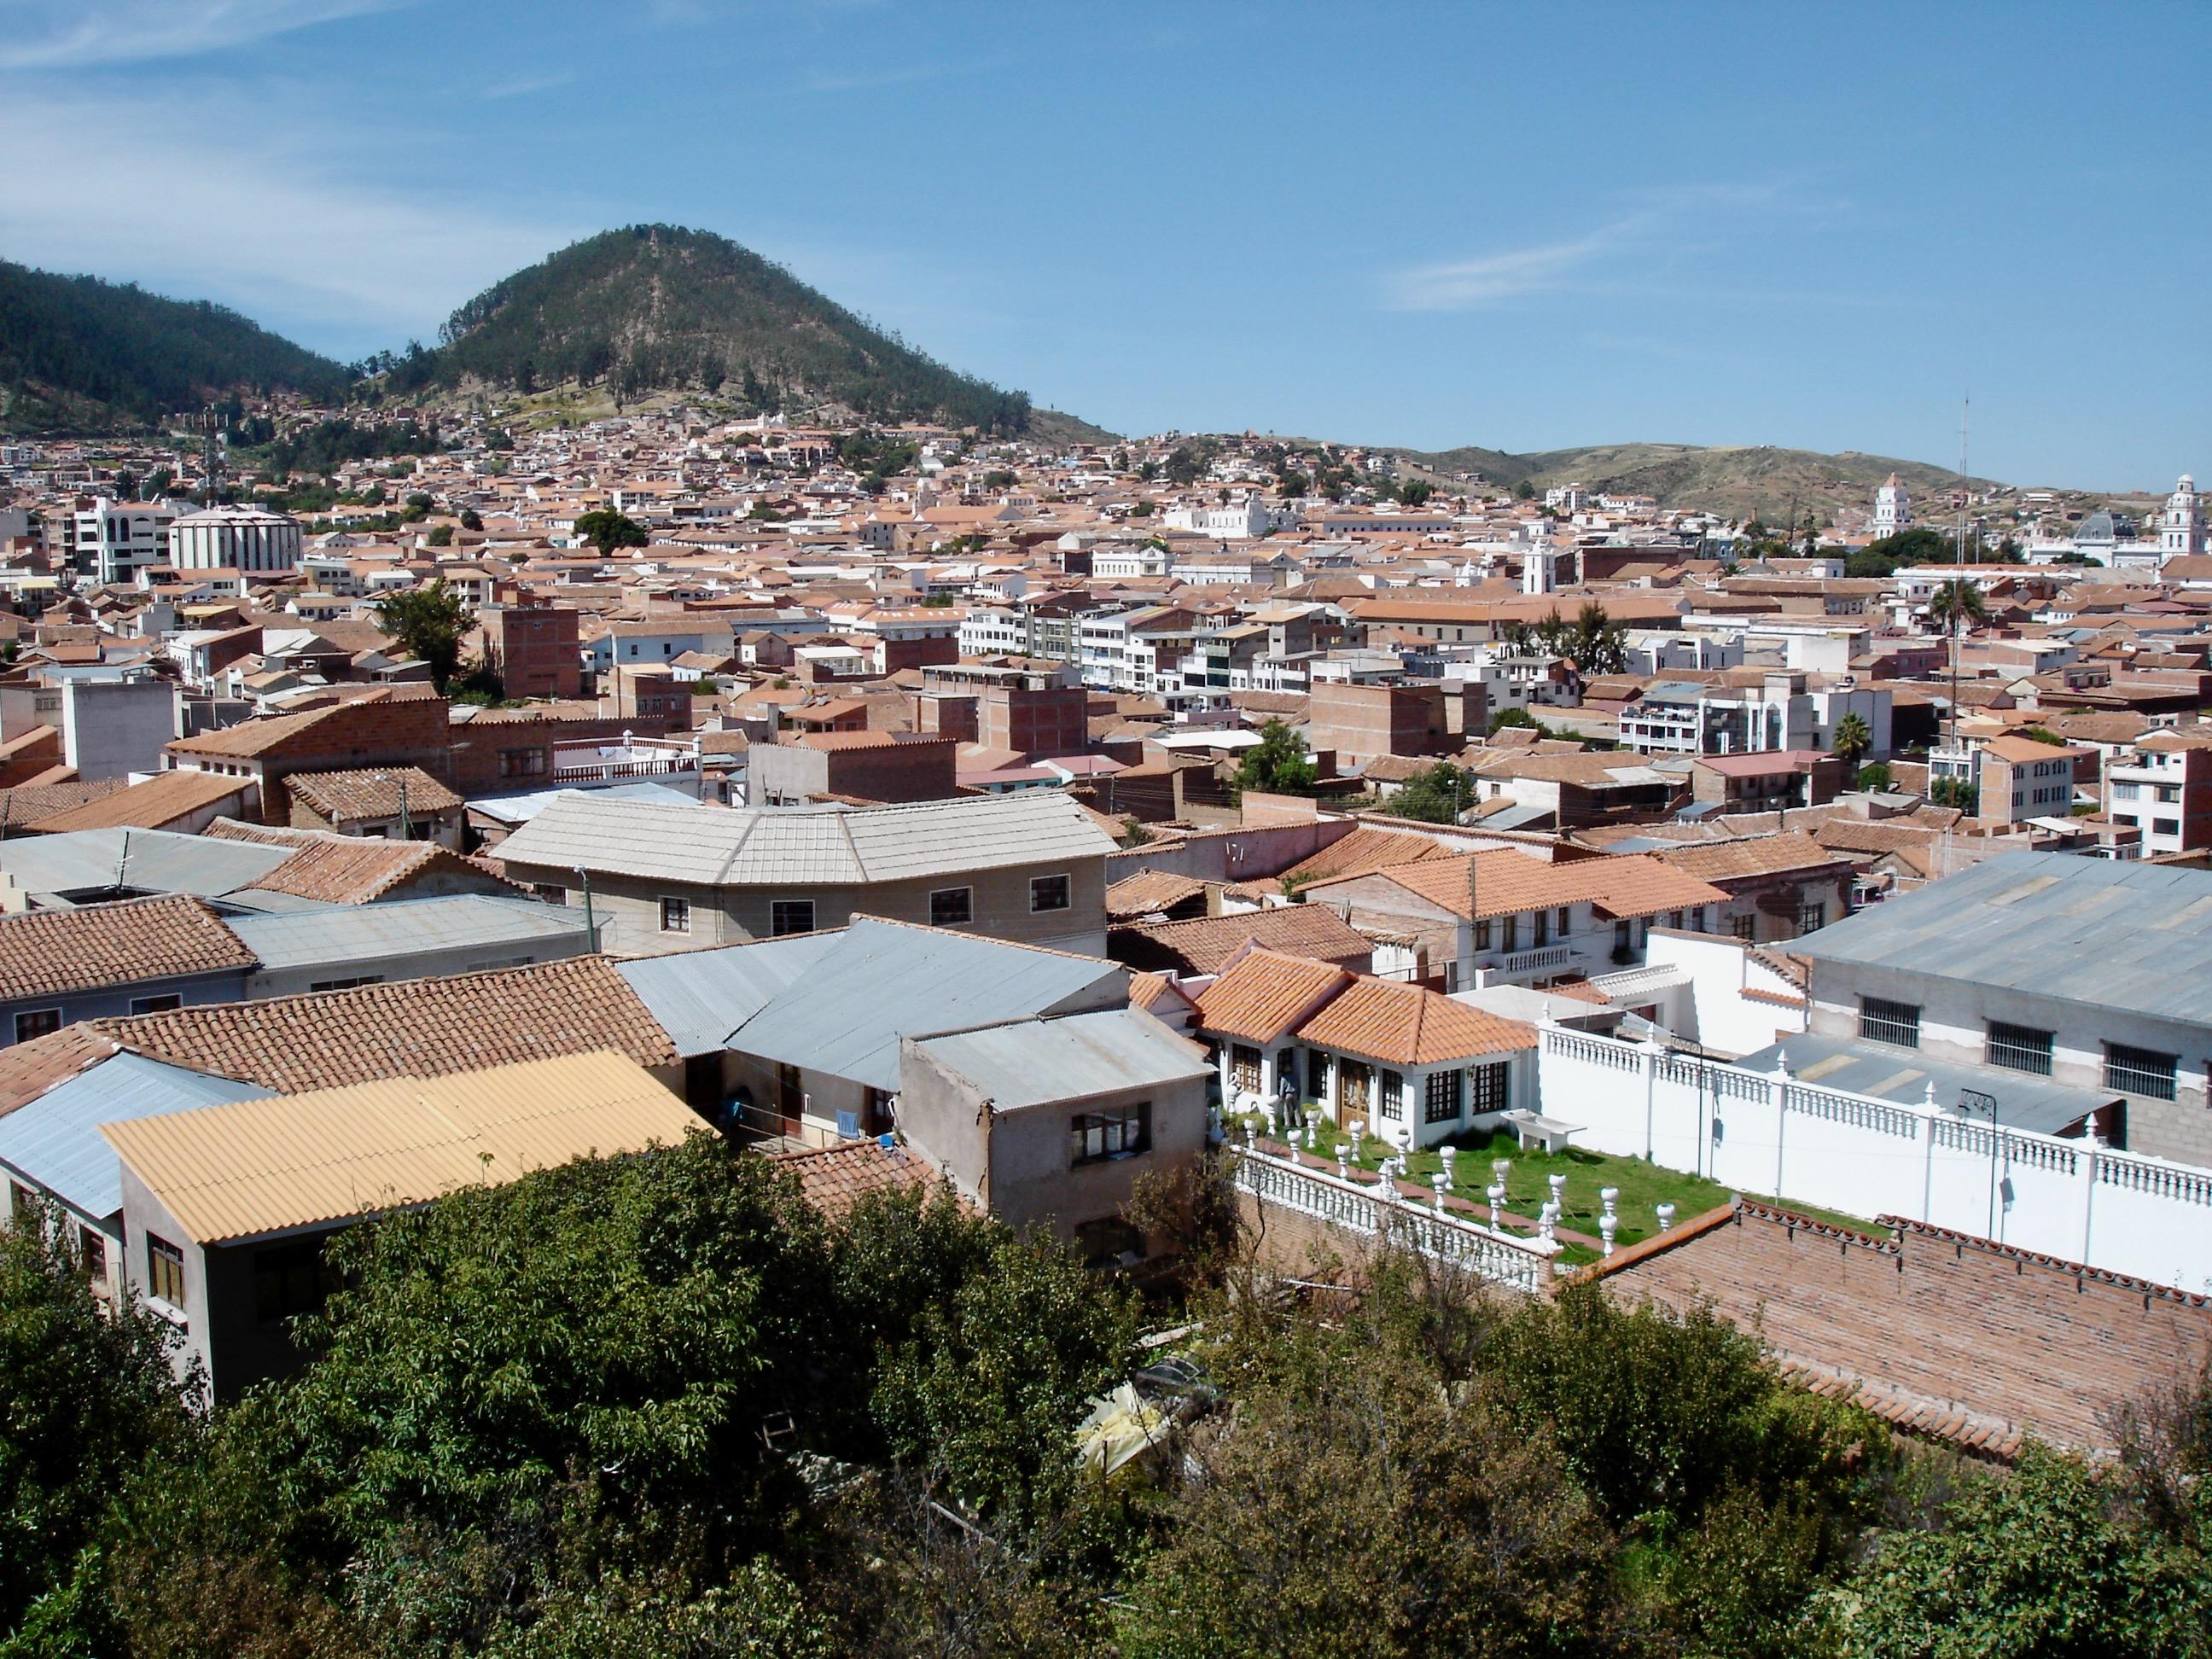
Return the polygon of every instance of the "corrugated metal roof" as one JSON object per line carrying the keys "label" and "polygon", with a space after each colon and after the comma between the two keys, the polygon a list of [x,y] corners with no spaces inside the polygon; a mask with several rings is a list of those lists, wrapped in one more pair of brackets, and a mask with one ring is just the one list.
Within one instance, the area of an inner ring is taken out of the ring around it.
{"label": "corrugated metal roof", "polygon": [[486,895],[464,895],[392,901],[368,905],[322,906],[293,914],[237,916],[228,925],[268,970],[377,960],[474,945],[507,955],[527,945],[539,960],[581,952],[588,945],[583,913],[522,898],[508,899]]}
{"label": "corrugated metal roof", "polygon": [[897,1039],[1034,1017],[1091,991],[1099,1003],[1127,1004],[1127,971],[1115,963],[937,929],[858,918],[797,982],[736,1025],[726,1045],[733,1051],[828,1073],[889,1091],[898,1088]]}
{"label": "corrugated metal roof", "polygon": [[597,1051],[430,1079],[404,1078],[100,1125],[100,1133],[196,1242],[213,1244],[421,1203],[467,1186],[505,1184],[535,1169],[680,1141],[701,1120],[635,1062],[610,1050]]}
{"label": "corrugated metal roof", "polygon": [[252,1084],[208,1075],[124,1052],[64,1081],[0,1121],[0,1158],[91,1217],[106,1217],[119,1209],[122,1203],[117,1155],[98,1131],[100,1123],[123,1121],[266,1097],[269,1091]]}
{"label": "corrugated metal roof", "polygon": [[153,893],[186,893],[205,897],[222,896],[259,878],[290,856],[292,849],[140,829],[108,828],[12,839],[0,843],[0,870],[27,894],[49,895],[113,886],[119,873],[127,888]]}
{"label": "corrugated metal roof", "polygon": [[2074,1089],[2033,1074],[1970,1063],[1936,1060],[1919,1052],[1810,1033],[1797,1033],[1735,1062],[1740,1068],[1771,1073],[1778,1055],[1787,1054],[1792,1076],[1804,1083],[1923,1108],[1932,1082],[1937,1107],[1955,1109],[1963,1092],[1972,1091],[1993,1097],[1999,1123],[2040,1133],[2058,1133],[2121,1097],[2114,1093]]}
{"label": "corrugated metal roof", "polygon": [[930,1057],[970,1081],[1001,1111],[1208,1076],[1212,1068],[1200,1045],[1179,1036],[1150,1016],[1133,1008],[1122,1008],[1042,1019],[1028,1019],[919,1041]]}
{"label": "corrugated metal roof", "polygon": [[2004,854],[1876,905],[1790,943],[1791,952],[1820,961],[1878,966],[1930,977],[1955,980],[2199,1025],[2212,1024],[2205,992],[2212,983],[2212,874],[2176,866],[2088,858],[2074,854]]}
{"label": "corrugated metal roof", "polygon": [[560,796],[501,845],[495,855],[512,865],[562,870],[583,869],[702,886],[859,884],[1068,858],[1097,857],[1114,850],[1114,842],[1075,801],[1056,791],[1034,791],[995,797],[969,797],[856,811],[785,811],[606,801],[585,794]]}
{"label": "corrugated metal roof", "polygon": [[640,781],[594,789],[568,788],[529,792],[514,795],[471,799],[467,804],[469,811],[503,823],[520,824],[532,821],[556,800],[570,795],[585,794],[601,800],[614,800],[680,806],[697,804],[695,798],[684,791],[650,781]]}
{"label": "corrugated metal roof", "polygon": [[842,933],[819,933],[617,963],[617,969],[685,1057],[723,1050],[732,1030],[814,967],[842,940]]}

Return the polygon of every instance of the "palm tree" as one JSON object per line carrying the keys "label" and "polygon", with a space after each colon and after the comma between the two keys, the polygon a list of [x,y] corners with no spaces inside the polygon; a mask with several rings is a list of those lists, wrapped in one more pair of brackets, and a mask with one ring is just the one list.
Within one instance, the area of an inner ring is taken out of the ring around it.
{"label": "palm tree", "polygon": [[1927,615],[1931,624],[1942,628],[1949,635],[1951,645],[1951,708],[1952,747],[1957,747],[1959,640],[1986,619],[1986,607],[1978,583],[1955,577],[1942,583],[1930,598]]}
{"label": "palm tree", "polygon": [[1844,761],[1856,779],[1860,759],[1872,748],[1872,735],[1869,724],[1863,715],[1851,711],[1837,722],[1832,737],[1832,752]]}

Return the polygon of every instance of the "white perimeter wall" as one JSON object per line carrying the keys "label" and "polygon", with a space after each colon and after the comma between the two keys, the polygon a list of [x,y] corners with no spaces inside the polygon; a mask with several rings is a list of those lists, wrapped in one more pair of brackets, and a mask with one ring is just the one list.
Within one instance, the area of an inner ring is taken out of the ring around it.
{"label": "white perimeter wall", "polygon": [[1992,1130],[1986,1121],[1820,1087],[1557,1026],[1545,1027],[1538,1052],[1541,1110],[1583,1127],[1576,1144],[1703,1175],[1747,1195],[1778,1197],[1874,1218],[1892,1214],[1999,1241],[2011,1246],[2199,1292],[2212,1291],[2212,1170],[2014,1129]]}

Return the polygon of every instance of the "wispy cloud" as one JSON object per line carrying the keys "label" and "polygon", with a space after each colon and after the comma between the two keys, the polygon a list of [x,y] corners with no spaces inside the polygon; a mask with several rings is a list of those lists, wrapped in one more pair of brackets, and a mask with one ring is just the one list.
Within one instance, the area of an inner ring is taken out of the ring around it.
{"label": "wispy cloud", "polygon": [[90,68],[129,62],[198,56],[331,21],[415,3],[416,0],[0,0],[0,70],[60,68]]}
{"label": "wispy cloud", "polygon": [[1485,252],[1469,258],[1413,266],[1391,274],[1386,283],[1393,308],[1414,311],[1476,310],[1528,295],[1593,285],[1593,274],[1630,254],[1647,252],[1674,239],[1727,220],[1765,215],[1802,216],[1826,212],[1832,204],[1802,203],[1772,185],[1710,185],[1646,192],[1632,202],[1629,210],[1590,231],[1571,239]]}
{"label": "wispy cloud", "polygon": [[574,70],[562,70],[499,83],[482,88],[479,96],[484,101],[496,101],[556,89],[573,84],[579,77]]}
{"label": "wispy cloud", "polygon": [[307,135],[260,128],[238,140],[209,130],[116,123],[96,101],[21,97],[0,102],[0,225],[6,226],[7,257],[61,270],[87,270],[188,297],[211,297],[308,336],[305,343],[343,353],[428,330],[470,294],[574,239],[579,227],[535,221],[477,202],[422,191],[402,196],[316,161]]}

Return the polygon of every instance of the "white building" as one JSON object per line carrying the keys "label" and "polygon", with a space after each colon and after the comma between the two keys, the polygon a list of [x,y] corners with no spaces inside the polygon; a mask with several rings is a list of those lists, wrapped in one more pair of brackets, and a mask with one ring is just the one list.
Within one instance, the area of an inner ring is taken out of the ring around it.
{"label": "white building", "polygon": [[179,517],[169,526],[169,562],[179,570],[232,568],[249,573],[289,572],[298,566],[301,550],[301,530],[297,520],[258,506],[218,507]]}
{"label": "white building", "polygon": [[121,502],[101,496],[90,507],[73,513],[70,520],[69,556],[76,569],[92,574],[102,586],[131,583],[141,568],[164,561],[168,553],[168,532],[184,507],[178,502]]}
{"label": "white building", "polygon": [[1910,491],[1893,471],[1877,490],[1871,528],[1874,538],[1881,538],[1899,533],[1911,526]]}
{"label": "white building", "polygon": [[1294,527],[1297,521],[1295,510],[1273,510],[1261,496],[1251,495],[1227,504],[1188,503],[1170,508],[1164,516],[1164,523],[1169,528],[1187,530],[1224,539],[1249,539],[1261,537],[1274,530]]}
{"label": "white building", "polygon": [[2180,477],[2176,490],[2170,495],[2159,520],[2160,562],[2175,557],[2197,555],[2205,551],[2205,531],[2192,476],[2185,474]]}

